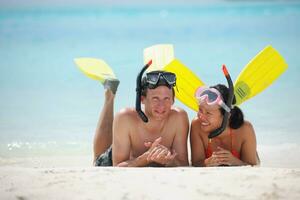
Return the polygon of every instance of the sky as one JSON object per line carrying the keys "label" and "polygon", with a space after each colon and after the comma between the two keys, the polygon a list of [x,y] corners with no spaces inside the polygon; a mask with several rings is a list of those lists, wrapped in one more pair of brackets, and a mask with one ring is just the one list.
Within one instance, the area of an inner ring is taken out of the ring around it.
{"label": "sky", "polygon": [[[146,4],[152,5],[156,4],[161,5],[185,4],[207,4],[219,2],[230,2],[243,1],[241,0],[0,0],[0,7],[19,7],[38,6],[36,7],[43,6],[78,6],[85,5],[83,6],[100,5],[105,5],[109,6],[118,5],[148,5]],[[266,0],[264,1],[281,2],[299,2],[300,0]],[[261,0],[248,0],[248,2],[258,2]]]}

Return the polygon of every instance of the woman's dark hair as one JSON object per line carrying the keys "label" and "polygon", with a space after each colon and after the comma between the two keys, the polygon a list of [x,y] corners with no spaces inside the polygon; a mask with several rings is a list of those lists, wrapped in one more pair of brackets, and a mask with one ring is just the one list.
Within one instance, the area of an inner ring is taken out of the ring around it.
{"label": "woman's dark hair", "polygon": [[[231,109],[231,114],[229,120],[229,127],[234,129],[238,129],[239,128],[243,125],[244,121],[244,116],[242,111],[239,107],[235,106]],[[229,94],[229,90],[225,85],[221,84],[218,84],[214,86],[211,86],[211,88],[215,88],[216,89],[220,92],[225,103],[226,105],[227,103],[228,96]],[[223,108],[220,108],[222,115],[224,115],[225,111]],[[235,95],[232,104],[234,105],[236,102],[236,100]]]}

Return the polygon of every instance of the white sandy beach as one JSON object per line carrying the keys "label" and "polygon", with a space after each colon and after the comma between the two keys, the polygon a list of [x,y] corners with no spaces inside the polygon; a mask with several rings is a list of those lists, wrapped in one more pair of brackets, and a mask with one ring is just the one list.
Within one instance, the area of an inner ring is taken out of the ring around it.
{"label": "white sandy beach", "polygon": [[91,167],[89,156],[65,157],[49,157],[45,157],[10,159],[1,158],[0,162],[0,195],[1,199],[18,199],[22,200],[33,199],[142,199],[249,199],[300,199],[300,168],[250,167],[251,166],[241,167],[197,168],[192,167],[178,168],[125,168],[103,167]]}

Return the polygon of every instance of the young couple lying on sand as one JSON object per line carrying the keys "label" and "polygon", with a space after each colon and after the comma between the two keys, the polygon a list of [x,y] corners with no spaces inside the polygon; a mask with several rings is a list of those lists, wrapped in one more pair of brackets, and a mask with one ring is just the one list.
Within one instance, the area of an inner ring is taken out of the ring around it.
{"label": "young couple lying on sand", "polygon": [[[176,75],[172,73],[163,71],[157,71],[149,72],[143,77],[144,68],[140,73],[137,82],[137,102],[136,108],[128,108],[122,109],[114,118],[114,100],[119,81],[114,79],[107,79],[104,84],[105,88],[105,98],[104,103],[94,137],[94,166],[101,166],[136,167],[157,166],[162,167],[185,166],[189,166],[187,146],[187,142],[189,131],[189,122],[187,114],[183,109],[173,106],[175,96],[174,87],[176,84]],[[208,167],[211,166],[230,166],[253,165],[259,164],[256,148],[256,139],[254,130],[250,122],[244,120],[242,111],[236,106],[228,106],[228,98],[231,90],[224,85],[219,84],[211,87],[199,87],[195,94],[198,101],[199,109],[196,117],[192,120],[190,132],[191,156],[192,166]],[[219,133],[213,137],[209,137],[211,133],[219,129]],[[140,107],[140,103],[144,105],[143,112]],[[220,128],[225,121],[225,125],[221,131]],[[235,98],[231,95],[233,98],[232,103],[235,104]],[[223,119],[228,116],[228,120]]]}

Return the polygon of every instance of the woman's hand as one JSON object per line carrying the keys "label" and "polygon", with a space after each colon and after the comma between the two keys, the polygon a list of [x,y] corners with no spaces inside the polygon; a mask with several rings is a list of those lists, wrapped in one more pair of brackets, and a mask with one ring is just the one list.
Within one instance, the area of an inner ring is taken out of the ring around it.
{"label": "woman's hand", "polygon": [[244,164],[241,160],[237,158],[229,151],[220,147],[216,147],[219,149],[213,153],[213,155],[219,164],[219,165],[236,166],[242,165]]}
{"label": "woman's hand", "polygon": [[245,164],[240,160],[234,156],[233,156],[231,152],[227,150],[220,147],[216,147],[219,149],[217,151],[213,152],[212,156],[209,158],[205,160],[205,165],[209,167],[224,165],[227,166],[237,166]]}
{"label": "woman's hand", "polygon": [[214,154],[213,152],[212,156],[204,160],[204,163],[206,167],[215,167],[221,165],[220,161],[219,160]]}

